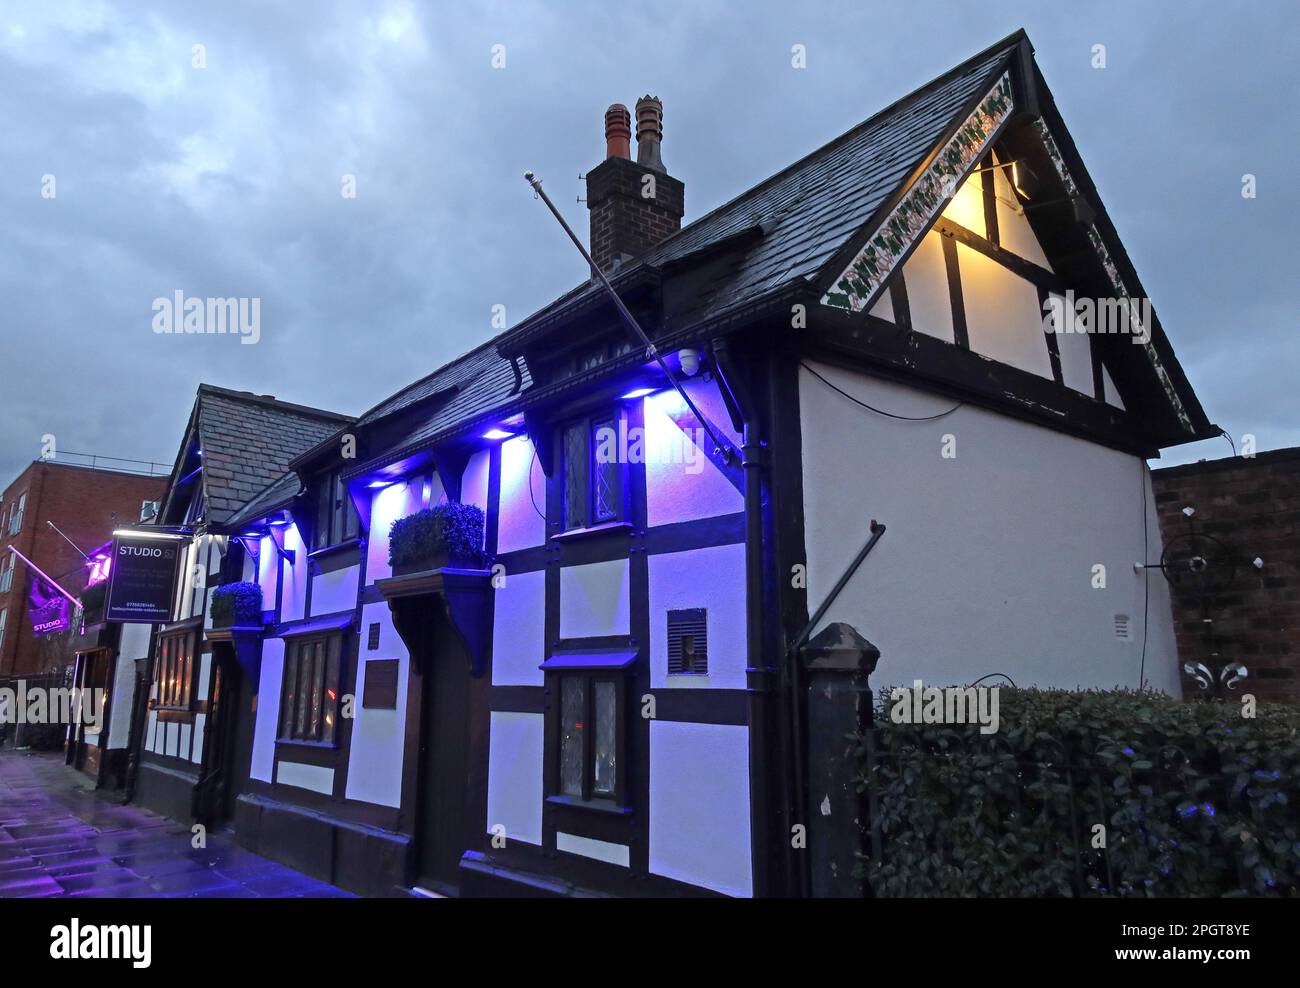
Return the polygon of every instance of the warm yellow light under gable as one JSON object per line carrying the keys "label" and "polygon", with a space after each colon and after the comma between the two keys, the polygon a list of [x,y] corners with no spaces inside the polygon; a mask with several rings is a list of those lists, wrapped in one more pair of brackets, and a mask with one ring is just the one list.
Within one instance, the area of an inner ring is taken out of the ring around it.
{"label": "warm yellow light under gable", "polygon": [[989,173],[973,172],[958,188],[954,197],[942,213],[943,217],[987,239],[988,234],[985,223],[983,192],[983,179]]}

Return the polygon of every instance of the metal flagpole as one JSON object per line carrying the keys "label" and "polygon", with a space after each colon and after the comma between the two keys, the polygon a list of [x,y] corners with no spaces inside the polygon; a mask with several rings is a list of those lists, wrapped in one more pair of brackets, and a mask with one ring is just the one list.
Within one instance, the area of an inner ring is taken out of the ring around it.
{"label": "metal flagpole", "polygon": [[621,315],[646,347],[648,353],[659,364],[669,382],[682,398],[709,437],[718,453],[729,463],[733,462],[736,455],[734,449],[717,436],[695,404],[674,376],[656,347],[643,330],[591,256],[542,188],[541,181],[530,171],[523,176],[555,217],[611,297]]}
{"label": "metal flagpole", "polygon": [[84,560],[89,560],[87,554],[83,551],[56,525],[51,521],[47,520],[47,525],[55,531],[82,556]]}
{"label": "metal flagpole", "polygon": [[38,574],[70,601],[78,608],[82,607],[80,600],[69,593],[55,580],[47,574],[32,561],[11,545],[6,547],[16,556],[24,561],[27,566]]}

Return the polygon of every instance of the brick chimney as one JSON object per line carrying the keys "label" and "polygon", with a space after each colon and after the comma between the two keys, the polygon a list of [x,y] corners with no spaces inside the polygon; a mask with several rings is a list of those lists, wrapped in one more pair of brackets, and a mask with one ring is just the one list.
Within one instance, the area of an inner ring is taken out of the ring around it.
{"label": "brick chimney", "polygon": [[637,161],[630,158],[631,115],[624,104],[612,104],[605,113],[606,160],[587,173],[587,202],[590,213],[590,251],[596,264],[607,274],[625,260],[633,259],[680,229],[684,208],[684,184],[666,173],[662,161],[662,102],[648,94],[636,103]]}

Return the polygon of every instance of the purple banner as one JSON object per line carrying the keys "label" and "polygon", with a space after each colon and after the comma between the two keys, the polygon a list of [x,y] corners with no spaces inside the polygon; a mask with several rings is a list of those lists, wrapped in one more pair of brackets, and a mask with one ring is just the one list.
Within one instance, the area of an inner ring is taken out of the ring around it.
{"label": "purple banner", "polygon": [[70,601],[46,580],[34,574],[29,581],[28,612],[34,635],[39,636],[60,633],[68,630],[70,623]]}

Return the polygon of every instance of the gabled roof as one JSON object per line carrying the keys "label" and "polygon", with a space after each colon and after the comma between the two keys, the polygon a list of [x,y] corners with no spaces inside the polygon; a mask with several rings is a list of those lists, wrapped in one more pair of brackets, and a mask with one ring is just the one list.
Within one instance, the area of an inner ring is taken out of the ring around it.
{"label": "gabled roof", "polygon": [[[1036,68],[1026,33],[1017,31],[865,120],[861,124],[687,226],[620,269],[611,281],[619,292],[652,278],[668,280],[690,271],[689,288],[677,293],[674,311],[665,314],[663,326],[648,327],[664,336],[700,331],[794,292],[824,291],[883,224],[943,148],[962,138],[972,113],[995,87],[1014,83],[1018,95],[1031,95],[1017,111],[1032,114],[1040,91],[1044,112],[1071,162],[1078,184],[1098,215],[1096,232],[1105,266],[1120,265],[1129,294],[1136,298],[1142,289]],[[530,383],[524,359],[513,362],[501,354],[523,354],[525,343],[602,301],[599,284],[589,279],[525,319],[517,326],[387,399],[361,417],[360,427],[401,414],[410,426],[384,450],[402,452],[447,436],[474,418],[527,400]],[[1168,445],[1213,433],[1157,320],[1143,385],[1163,393],[1178,423],[1160,433]]]}
{"label": "gabled roof", "polygon": [[243,507],[273,483],[284,481],[292,459],[335,434],[340,428],[354,420],[351,416],[206,384],[200,384],[187,430],[171,477],[164,516],[174,509],[173,501],[180,481],[187,477],[197,454],[193,443],[202,451],[200,479],[205,503],[205,521],[212,526],[224,526]]}
{"label": "gabled roof", "polygon": [[[1024,34],[1018,31],[867,119],[849,131],[680,230],[621,270],[619,280],[630,279],[639,269],[664,267],[684,260],[759,224],[762,232],[750,248],[711,283],[704,286],[688,316],[690,322],[712,318],[798,280],[811,280],[902,184],[963,113],[971,100],[986,91],[1014,54]],[[590,280],[524,320],[509,336],[527,335],[531,324],[602,290]]]}

